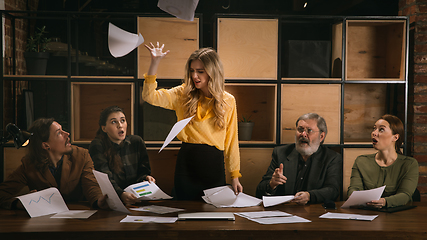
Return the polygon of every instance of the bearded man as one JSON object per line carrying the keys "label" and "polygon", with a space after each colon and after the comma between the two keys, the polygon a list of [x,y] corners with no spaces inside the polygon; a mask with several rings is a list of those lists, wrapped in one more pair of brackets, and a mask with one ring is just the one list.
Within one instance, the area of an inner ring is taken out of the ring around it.
{"label": "bearded man", "polygon": [[307,113],[298,118],[296,122],[295,144],[291,144],[275,147],[272,154],[272,160],[266,173],[257,187],[256,195],[259,199],[263,196],[271,196],[294,195],[295,197],[292,201],[303,205],[309,203],[319,203],[329,201],[334,201],[338,198],[342,184],[342,155],[324,146],[323,143],[327,134],[327,126],[325,121],[322,117],[315,113]]}

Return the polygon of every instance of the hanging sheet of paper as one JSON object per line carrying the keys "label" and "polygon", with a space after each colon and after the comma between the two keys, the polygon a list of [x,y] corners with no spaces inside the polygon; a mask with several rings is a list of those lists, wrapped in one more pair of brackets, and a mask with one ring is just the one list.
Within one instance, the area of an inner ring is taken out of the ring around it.
{"label": "hanging sheet of paper", "polygon": [[47,215],[55,213],[64,212],[69,210],[64,201],[58,189],[52,186],[51,188],[17,197],[21,202],[31,217],[35,217]]}
{"label": "hanging sheet of paper", "polygon": [[130,214],[130,211],[125,207],[120,199],[117,194],[109,179],[107,174],[94,170],[93,171],[93,172],[98,183],[101,189],[103,195],[108,195],[107,202],[109,206],[112,210],[123,212],[129,214]]}
{"label": "hanging sheet of paper", "polygon": [[157,6],[162,10],[178,18],[189,21],[193,21],[194,19],[195,10],[196,10],[199,0],[159,0]]}
{"label": "hanging sheet of paper", "polygon": [[134,194],[139,200],[154,200],[167,199],[171,199],[172,197],[163,192],[154,182],[151,183],[147,181],[142,182],[130,185],[123,190],[127,192]]}
{"label": "hanging sheet of paper", "polygon": [[182,120],[178,122],[174,125],[166,138],[165,142],[164,143],[159,151],[159,154],[163,149],[163,148],[167,146],[176,136],[190,121],[194,116],[187,118]]}
{"label": "hanging sheet of paper", "polygon": [[133,34],[119,28],[111,23],[109,23],[109,27],[108,42],[110,53],[116,58],[121,57],[131,52],[132,51],[144,42],[144,39],[140,33],[138,34]]}
{"label": "hanging sheet of paper", "polygon": [[368,190],[358,191],[354,191],[347,200],[341,207],[342,208],[349,208],[350,206],[361,205],[365,205],[366,207],[366,203],[371,201],[374,200],[379,200],[385,188],[385,186],[384,186],[377,188]]}

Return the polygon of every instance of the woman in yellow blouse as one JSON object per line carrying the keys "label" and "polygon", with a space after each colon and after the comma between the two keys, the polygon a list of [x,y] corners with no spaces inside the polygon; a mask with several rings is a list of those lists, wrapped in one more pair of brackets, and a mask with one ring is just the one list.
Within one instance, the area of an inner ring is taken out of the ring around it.
{"label": "woman in yellow blouse", "polygon": [[373,146],[378,152],[374,154],[362,155],[356,159],[352,169],[350,184],[348,191],[348,197],[353,191],[374,189],[385,185],[386,186],[381,198],[378,200],[373,200],[367,203],[367,205],[379,208],[386,207],[394,207],[406,204],[411,201],[414,192],[417,186],[418,180],[418,162],[413,158],[402,155],[400,148],[403,142],[404,126],[400,119],[392,115],[383,115],[375,124],[371,134]]}
{"label": "woman in yellow blouse", "polygon": [[150,104],[175,111],[178,121],[194,116],[190,122],[177,136],[182,142],[181,148],[178,154],[175,171],[174,186],[175,197],[179,200],[200,200],[204,189],[226,185],[224,164],[231,177],[232,188],[236,194],[242,192],[243,188],[239,181],[240,173],[240,158],[237,131],[237,114],[235,98],[224,90],[224,73],[222,64],[217,53],[209,48],[202,48],[192,53],[186,63],[183,84],[168,90],[164,89],[157,90],[156,73],[161,59],[166,56],[169,51],[163,52],[164,45],[160,46],[158,42],[156,47],[151,43],[151,47],[145,45],[151,54],[151,62],[148,72],[144,75],[145,79],[143,87],[142,98]]}

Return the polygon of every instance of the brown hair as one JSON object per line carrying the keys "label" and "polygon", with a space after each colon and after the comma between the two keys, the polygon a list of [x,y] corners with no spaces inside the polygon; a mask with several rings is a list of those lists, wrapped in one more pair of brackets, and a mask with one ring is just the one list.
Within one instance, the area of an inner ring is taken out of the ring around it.
{"label": "brown hair", "polygon": [[387,114],[386,114],[379,118],[388,122],[392,131],[392,134],[398,134],[399,136],[398,140],[395,143],[395,149],[397,153],[402,154],[401,149],[400,149],[403,143],[404,131],[404,126],[401,120],[397,117],[393,115]]}
{"label": "brown hair", "polygon": [[125,115],[123,109],[117,106],[111,106],[106,108],[101,112],[98,124],[99,124],[99,129],[98,129],[96,134],[96,138],[100,139],[105,150],[104,155],[108,161],[108,165],[109,167],[112,171],[113,172],[117,174],[122,172],[123,164],[120,157],[117,154],[112,143],[107,134],[102,130],[102,126],[106,126],[107,121],[110,114],[113,113],[117,112],[121,112]]}
{"label": "brown hair", "polygon": [[42,143],[49,141],[50,132],[50,128],[52,124],[55,120],[52,118],[40,118],[33,122],[28,131],[32,133],[32,135],[29,142],[27,156],[36,167],[38,170],[42,171],[48,167],[51,163],[48,152],[42,147]]}
{"label": "brown hair", "polygon": [[218,54],[216,51],[210,48],[201,48],[192,53],[188,59],[185,66],[184,91],[182,95],[183,97],[183,103],[185,110],[184,116],[189,117],[196,114],[198,103],[202,96],[200,90],[195,87],[191,77],[190,67],[193,60],[200,60],[202,63],[206,72],[210,78],[208,82],[208,89],[212,96],[214,103],[213,111],[215,115],[215,125],[220,129],[225,129],[225,122],[224,118],[227,104],[223,98],[224,96],[225,82],[223,66]]}

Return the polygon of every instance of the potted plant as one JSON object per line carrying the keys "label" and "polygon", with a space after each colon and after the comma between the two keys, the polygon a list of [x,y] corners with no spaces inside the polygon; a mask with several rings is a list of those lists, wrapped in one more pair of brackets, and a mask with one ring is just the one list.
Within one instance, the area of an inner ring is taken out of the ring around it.
{"label": "potted plant", "polygon": [[30,75],[45,75],[46,71],[47,63],[50,53],[46,52],[47,48],[47,44],[50,42],[50,38],[44,37],[47,32],[45,29],[47,27],[43,26],[43,27],[37,29],[33,35],[28,38],[26,48],[26,52],[24,52],[24,56],[26,60],[27,74]]}
{"label": "potted plant", "polygon": [[254,125],[254,121],[253,123],[250,119],[251,116],[248,117],[244,116],[243,115],[241,119],[239,119],[238,126],[238,134],[239,140],[243,141],[247,141],[251,140],[253,127]]}

